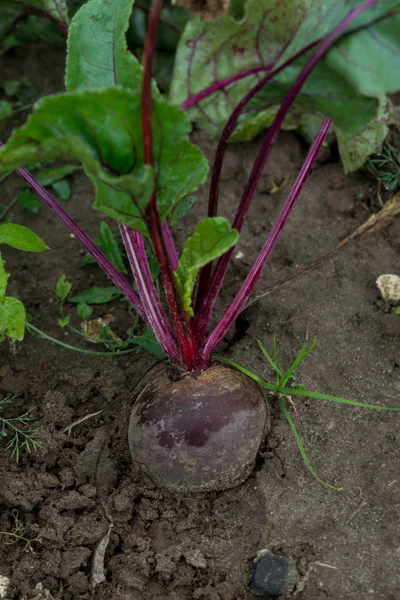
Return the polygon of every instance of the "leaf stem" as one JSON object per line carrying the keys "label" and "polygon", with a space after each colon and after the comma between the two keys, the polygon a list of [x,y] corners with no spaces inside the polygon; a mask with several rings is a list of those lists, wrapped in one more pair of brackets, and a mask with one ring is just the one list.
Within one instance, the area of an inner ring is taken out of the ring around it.
{"label": "leaf stem", "polygon": [[252,291],[265,265],[278,241],[280,235],[298,199],[302,189],[325,137],[329,129],[331,123],[330,119],[325,118],[303,164],[290,193],[262,249],[235,298],[221,320],[208,338],[205,345],[204,352],[205,357],[210,356],[212,352],[226,334],[228,330],[241,311]]}
{"label": "leaf stem", "polygon": [[162,306],[153,282],[144,249],[143,238],[139,233],[135,232],[125,225],[120,225],[120,230],[132,272],[137,285],[147,322],[153,331],[159,344],[165,353],[175,362],[179,360],[177,345],[168,319]]}
{"label": "leaf stem", "polygon": [[[177,338],[179,353],[178,361],[189,371],[193,371],[206,367],[205,363],[200,354],[192,335],[189,321],[181,302],[174,275],[170,257],[165,240],[156,202],[156,193],[153,193],[147,208],[147,224],[160,268],[161,277],[169,310]],[[153,0],[151,7],[148,30],[145,43],[143,73],[142,98],[142,131],[144,162],[150,166],[154,166],[153,154],[152,115],[152,65],[155,43],[158,21],[162,6],[162,0]]]}
{"label": "leaf stem", "polygon": [[[62,221],[78,240],[89,254],[96,260],[100,267],[113,282],[123,293],[135,309],[140,315],[145,320],[142,304],[138,295],[131,287],[128,281],[118,270],[99,248],[84,231],[64,209],[33,176],[24,167],[16,170],[20,176],[33,190],[38,196],[57,216]],[[0,148],[4,144],[0,142]]]}
{"label": "leaf stem", "polygon": [[[259,180],[274,143],[277,137],[283,122],[304,83],[318,62],[345,29],[350,22],[378,0],[366,0],[363,4],[352,10],[348,14],[320,44],[300,73],[282,103],[271,126],[268,130],[244,190],[232,227],[240,231],[252,200]],[[234,250],[234,246],[219,259],[214,270],[206,293],[199,306],[199,310],[193,323],[193,330],[197,343],[202,346],[213,308],[231,259]],[[214,185],[213,190],[218,186],[220,168],[222,164],[222,157],[218,156],[215,174],[213,170]],[[240,113],[236,113],[231,123],[227,122],[226,131],[230,136],[229,129]],[[218,145],[218,149],[223,154],[228,138]]]}
{"label": "leaf stem", "polygon": [[41,330],[30,323],[26,322],[26,328],[28,332],[39,337],[70,350],[76,351],[76,352],[89,355],[100,356],[113,356],[115,357],[120,355],[127,354],[140,351],[138,347],[113,352],[105,351],[94,351],[88,350],[71,345],[61,341],[47,334]]}
{"label": "leaf stem", "polygon": [[187,98],[181,105],[182,110],[187,110],[198,103],[205,98],[214,93],[239,80],[261,72],[270,71],[274,67],[275,61],[266,65],[251,68],[216,82],[197,93]]}

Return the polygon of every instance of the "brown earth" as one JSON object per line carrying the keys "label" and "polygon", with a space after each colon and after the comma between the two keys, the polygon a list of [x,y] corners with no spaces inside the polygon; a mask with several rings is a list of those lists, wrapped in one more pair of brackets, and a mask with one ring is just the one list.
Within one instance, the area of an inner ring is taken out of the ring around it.
{"label": "brown earth", "polygon": [[[42,447],[32,455],[23,454],[17,465],[0,442],[0,531],[14,531],[16,510],[26,538],[41,538],[29,545],[0,534],[0,574],[12,580],[7,599],[128,600],[250,600],[249,575],[256,552],[267,548],[295,562],[299,580],[287,597],[302,600],[397,600],[399,596],[399,417],[394,413],[375,412],[311,399],[296,399],[293,415],[313,466],[323,479],[345,489],[338,494],[317,484],[303,464],[288,426],[272,397],[272,429],[253,475],[241,486],[228,492],[181,496],[159,490],[132,465],[127,442],[127,427],[134,385],[155,360],[143,353],[111,358],[81,355],[28,335],[23,343],[1,345],[0,396],[20,394],[7,412],[14,415],[33,407],[41,429]],[[368,402],[400,406],[400,318],[380,299],[374,282],[381,273],[399,273],[400,219],[381,231],[363,236],[314,271],[276,289],[248,308],[219,351],[265,378],[273,377],[256,343],[259,338],[270,348],[273,331],[277,331],[281,365],[288,365],[304,342],[318,337],[317,347],[301,368],[298,378],[309,389]],[[334,246],[369,217],[359,196],[369,197],[372,182],[362,173],[345,176],[334,152],[325,152],[325,159],[316,166],[259,286],[259,290]],[[45,207],[37,217],[21,209],[13,210],[14,221],[31,227],[46,240],[52,251],[36,255],[3,250],[11,276],[9,290],[25,302],[37,325],[54,337],[80,345],[58,327],[53,292],[58,277],[64,272],[76,291],[108,283],[97,267],[79,268],[80,246]],[[270,195],[271,183],[296,175],[306,148],[296,134],[281,134],[267,167],[216,313],[221,315],[257,253],[289,188],[287,184],[278,192]],[[62,57],[38,46],[28,54],[23,49],[3,61],[6,80],[26,74],[45,92],[62,88]],[[227,155],[221,198],[221,214],[231,217],[258,146],[258,142],[230,147]],[[101,216],[91,210],[93,195],[89,182],[77,174],[68,210],[94,236]],[[105,580],[91,592],[93,552],[109,530],[110,535],[104,561]],[[130,319],[122,302],[97,307],[96,316],[113,313],[117,330],[123,332]],[[205,212],[206,193],[204,189],[193,212],[178,227],[179,242]],[[16,176],[5,181],[1,202],[4,206],[21,184]],[[99,414],[66,431],[68,425],[101,409]],[[196,134],[209,158],[214,145]]]}

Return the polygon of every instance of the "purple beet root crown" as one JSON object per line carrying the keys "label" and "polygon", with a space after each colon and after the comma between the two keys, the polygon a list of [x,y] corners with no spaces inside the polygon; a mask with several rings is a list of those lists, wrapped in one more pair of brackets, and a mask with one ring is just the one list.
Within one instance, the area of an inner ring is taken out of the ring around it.
{"label": "purple beet root crown", "polygon": [[258,451],[264,439],[267,425],[267,405],[262,391],[252,380],[240,372],[225,366],[214,364],[208,369],[197,374],[183,374],[174,366],[163,364],[153,368],[140,384],[136,400],[132,410],[129,427],[129,443],[133,458],[150,476],[155,484],[173,491],[182,492],[198,492],[227,489],[242,483],[252,471]]}

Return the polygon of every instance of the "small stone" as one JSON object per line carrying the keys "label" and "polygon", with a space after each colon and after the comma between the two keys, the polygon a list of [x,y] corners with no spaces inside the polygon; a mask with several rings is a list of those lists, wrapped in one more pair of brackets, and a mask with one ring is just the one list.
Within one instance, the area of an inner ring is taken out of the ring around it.
{"label": "small stone", "polygon": [[389,302],[400,302],[400,276],[395,275],[391,274],[383,274],[376,280],[376,284],[380,292],[383,299]]}
{"label": "small stone", "polygon": [[288,562],[284,558],[274,555],[266,550],[255,559],[250,581],[250,585],[252,593],[258,596],[281,596],[285,594],[288,589],[290,581],[290,571]]}
{"label": "small stone", "polygon": [[0,598],[2,599],[6,599],[7,597],[8,588],[9,588],[11,582],[9,578],[5,576],[1,575],[0,576]]}
{"label": "small stone", "polygon": [[195,568],[204,569],[207,567],[207,563],[205,557],[199,549],[189,549],[184,552],[184,556],[187,563]]}
{"label": "small stone", "polygon": [[59,475],[59,479],[61,480],[63,488],[65,488],[73,486],[75,482],[75,476],[73,470],[69,467],[65,467],[60,471]]}
{"label": "small stone", "polygon": [[82,484],[84,485],[80,486],[79,491],[88,498],[94,499],[96,497],[97,493],[95,486],[88,484]]}

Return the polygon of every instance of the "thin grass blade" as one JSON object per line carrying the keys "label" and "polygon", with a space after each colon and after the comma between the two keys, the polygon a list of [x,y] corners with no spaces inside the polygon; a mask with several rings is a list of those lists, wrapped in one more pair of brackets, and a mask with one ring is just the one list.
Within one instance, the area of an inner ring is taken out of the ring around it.
{"label": "thin grass blade", "polygon": [[276,387],[266,382],[251,372],[240,365],[218,354],[214,353],[213,356],[218,359],[235,368],[245,374],[250,378],[257,382],[260,386],[265,387],[273,392],[277,392]]}
{"label": "thin grass blade", "polygon": [[280,370],[275,360],[271,357],[264,346],[260,340],[258,340],[258,344],[260,349],[272,368],[276,372],[278,376],[282,377],[284,375],[283,374]]}
{"label": "thin grass blade", "polygon": [[315,471],[312,466],[306,454],[300,437],[295,425],[287,408],[285,401],[281,397],[280,402],[280,406],[287,421],[290,427],[302,458],[306,466],[315,479],[322,485],[326,487],[335,491],[343,491],[344,488],[339,488],[327,483],[320,478]]}
{"label": "thin grass blade", "polygon": [[381,405],[369,404],[342,398],[307,390],[291,388],[280,388],[279,391],[281,394],[290,395],[294,395],[313,398],[330,401],[341,403],[362,408],[373,409],[379,411],[400,411],[400,407],[389,407]]}
{"label": "thin grass blade", "polygon": [[304,344],[301,349],[297,356],[287,371],[283,375],[280,380],[278,385],[279,389],[283,388],[304,359],[314,350],[316,343],[316,338],[314,338],[309,348],[307,348],[307,344]]}

